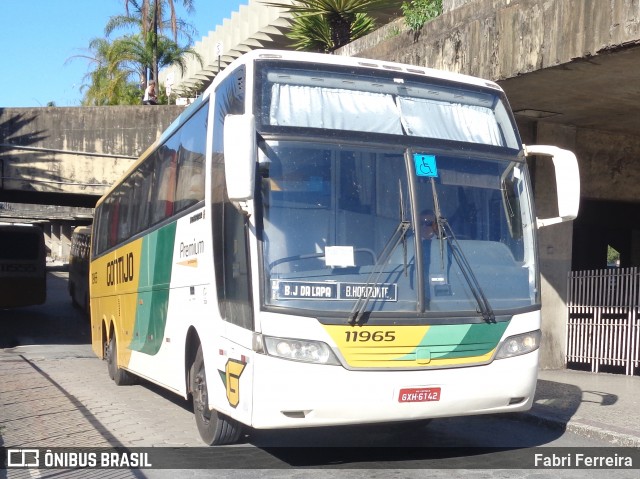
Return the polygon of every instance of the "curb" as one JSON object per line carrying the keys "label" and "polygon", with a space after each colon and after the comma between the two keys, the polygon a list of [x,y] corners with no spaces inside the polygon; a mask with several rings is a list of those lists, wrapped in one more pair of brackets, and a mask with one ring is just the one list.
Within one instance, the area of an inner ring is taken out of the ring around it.
{"label": "curb", "polygon": [[572,420],[567,421],[560,418],[542,414],[535,411],[515,413],[511,417],[517,419],[551,428],[570,432],[585,437],[602,440],[611,443],[612,446],[621,447],[629,447],[640,448],[640,437],[626,433],[627,432],[616,431]]}

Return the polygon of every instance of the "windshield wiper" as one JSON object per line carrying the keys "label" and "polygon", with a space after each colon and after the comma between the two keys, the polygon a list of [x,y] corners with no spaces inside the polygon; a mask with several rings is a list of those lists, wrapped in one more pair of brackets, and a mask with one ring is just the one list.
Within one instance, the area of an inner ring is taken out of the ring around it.
{"label": "windshield wiper", "polygon": [[355,325],[360,323],[364,314],[370,298],[369,292],[372,287],[377,285],[383,270],[383,266],[387,263],[389,258],[398,245],[402,242],[403,246],[403,254],[404,268],[405,276],[407,273],[407,253],[406,234],[411,226],[411,222],[406,219],[404,208],[403,192],[401,183],[399,179],[399,191],[400,217],[401,219],[394,232],[383,248],[381,253],[368,276],[364,288],[355,303],[349,315],[349,323]]}
{"label": "windshield wiper", "polygon": [[353,325],[359,324],[369,301],[369,293],[370,287],[378,284],[381,275],[383,271],[383,267],[387,262],[392,253],[404,238],[411,225],[410,221],[401,220],[393,234],[386,244],[368,276],[365,285],[361,293],[353,307],[349,315],[349,323]]}
{"label": "windshield wiper", "polygon": [[459,244],[452,229],[447,220],[442,214],[439,203],[439,199],[435,184],[434,178],[431,178],[433,196],[434,202],[435,216],[440,244],[442,267],[444,270],[444,245],[443,241],[446,240],[450,250],[463,275],[476,302],[484,320],[489,323],[495,323],[495,316],[488,299],[484,293],[479,283],[467,258]]}

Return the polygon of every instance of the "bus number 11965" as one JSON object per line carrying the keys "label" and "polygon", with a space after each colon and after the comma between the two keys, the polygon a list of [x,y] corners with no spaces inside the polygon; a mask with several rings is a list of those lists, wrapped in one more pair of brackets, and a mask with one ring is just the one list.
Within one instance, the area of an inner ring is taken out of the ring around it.
{"label": "bus number 11965", "polygon": [[395,331],[371,331],[364,330],[360,331],[346,331],[346,342],[366,342],[370,341],[379,342],[387,342],[394,341],[396,337]]}

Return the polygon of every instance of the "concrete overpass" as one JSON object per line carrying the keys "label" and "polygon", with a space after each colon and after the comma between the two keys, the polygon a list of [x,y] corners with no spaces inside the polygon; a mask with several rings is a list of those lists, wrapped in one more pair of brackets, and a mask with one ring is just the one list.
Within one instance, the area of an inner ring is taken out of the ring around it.
{"label": "concrete overpass", "polygon": [[111,185],[185,108],[174,106],[115,106],[109,107],[75,108],[0,108],[0,222],[40,223],[44,229],[51,258],[65,260],[69,252],[72,227],[91,223],[95,202]]}
{"label": "concrete overpass", "polygon": [[0,202],[47,204],[91,208],[105,191],[162,132],[185,108],[176,106],[112,106],[108,107],[58,108],[0,108]]}

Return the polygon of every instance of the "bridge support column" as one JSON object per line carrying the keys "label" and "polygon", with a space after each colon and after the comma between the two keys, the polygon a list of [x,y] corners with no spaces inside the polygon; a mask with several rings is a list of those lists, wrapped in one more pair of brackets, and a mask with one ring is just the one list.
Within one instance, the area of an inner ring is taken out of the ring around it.
{"label": "bridge support column", "polygon": [[71,226],[64,223],[57,223],[50,223],[44,228],[45,232],[45,241],[50,251],[49,255],[52,261],[57,261],[68,262],[71,242]]}
{"label": "bridge support column", "polygon": [[60,259],[61,250],[60,235],[60,223],[51,223],[51,244],[50,248],[51,260],[56,261]]}
{"label": "bridge support column", "polygon": [[67,224],[62,224],[60,228],[60,257],[59,259],[65,263],[67,263],[69,258],[71,243],[71,235],[72,233],[71,226]]}
{"label": "bridge support column", "polygon": [[51,247],[52,243],[52,230],[51,223],[42,223],[42,227],[44,235],[45,242],[45,246],[47,251],[46,253],[47,257],[52,257],[52,251]]}
{"label": "bridge support column", "polygon": [[[573,222],[567,222],[541,228],[538,235],[541,278],[542,320],[543,337],[540,352],[540,367],[547,369],[561,369],[566,367],[566,342],[568,274],[571,270],[572,260]],[[535,161],[534,172],[536,209],[538,218],[557,216],[557,202],[555,172],[552,162],[546,158],[540,158]],[[576,151],[576,129],[572,127],[552,126],[539,123],[536,129],[535,143],[553,145]]]}

